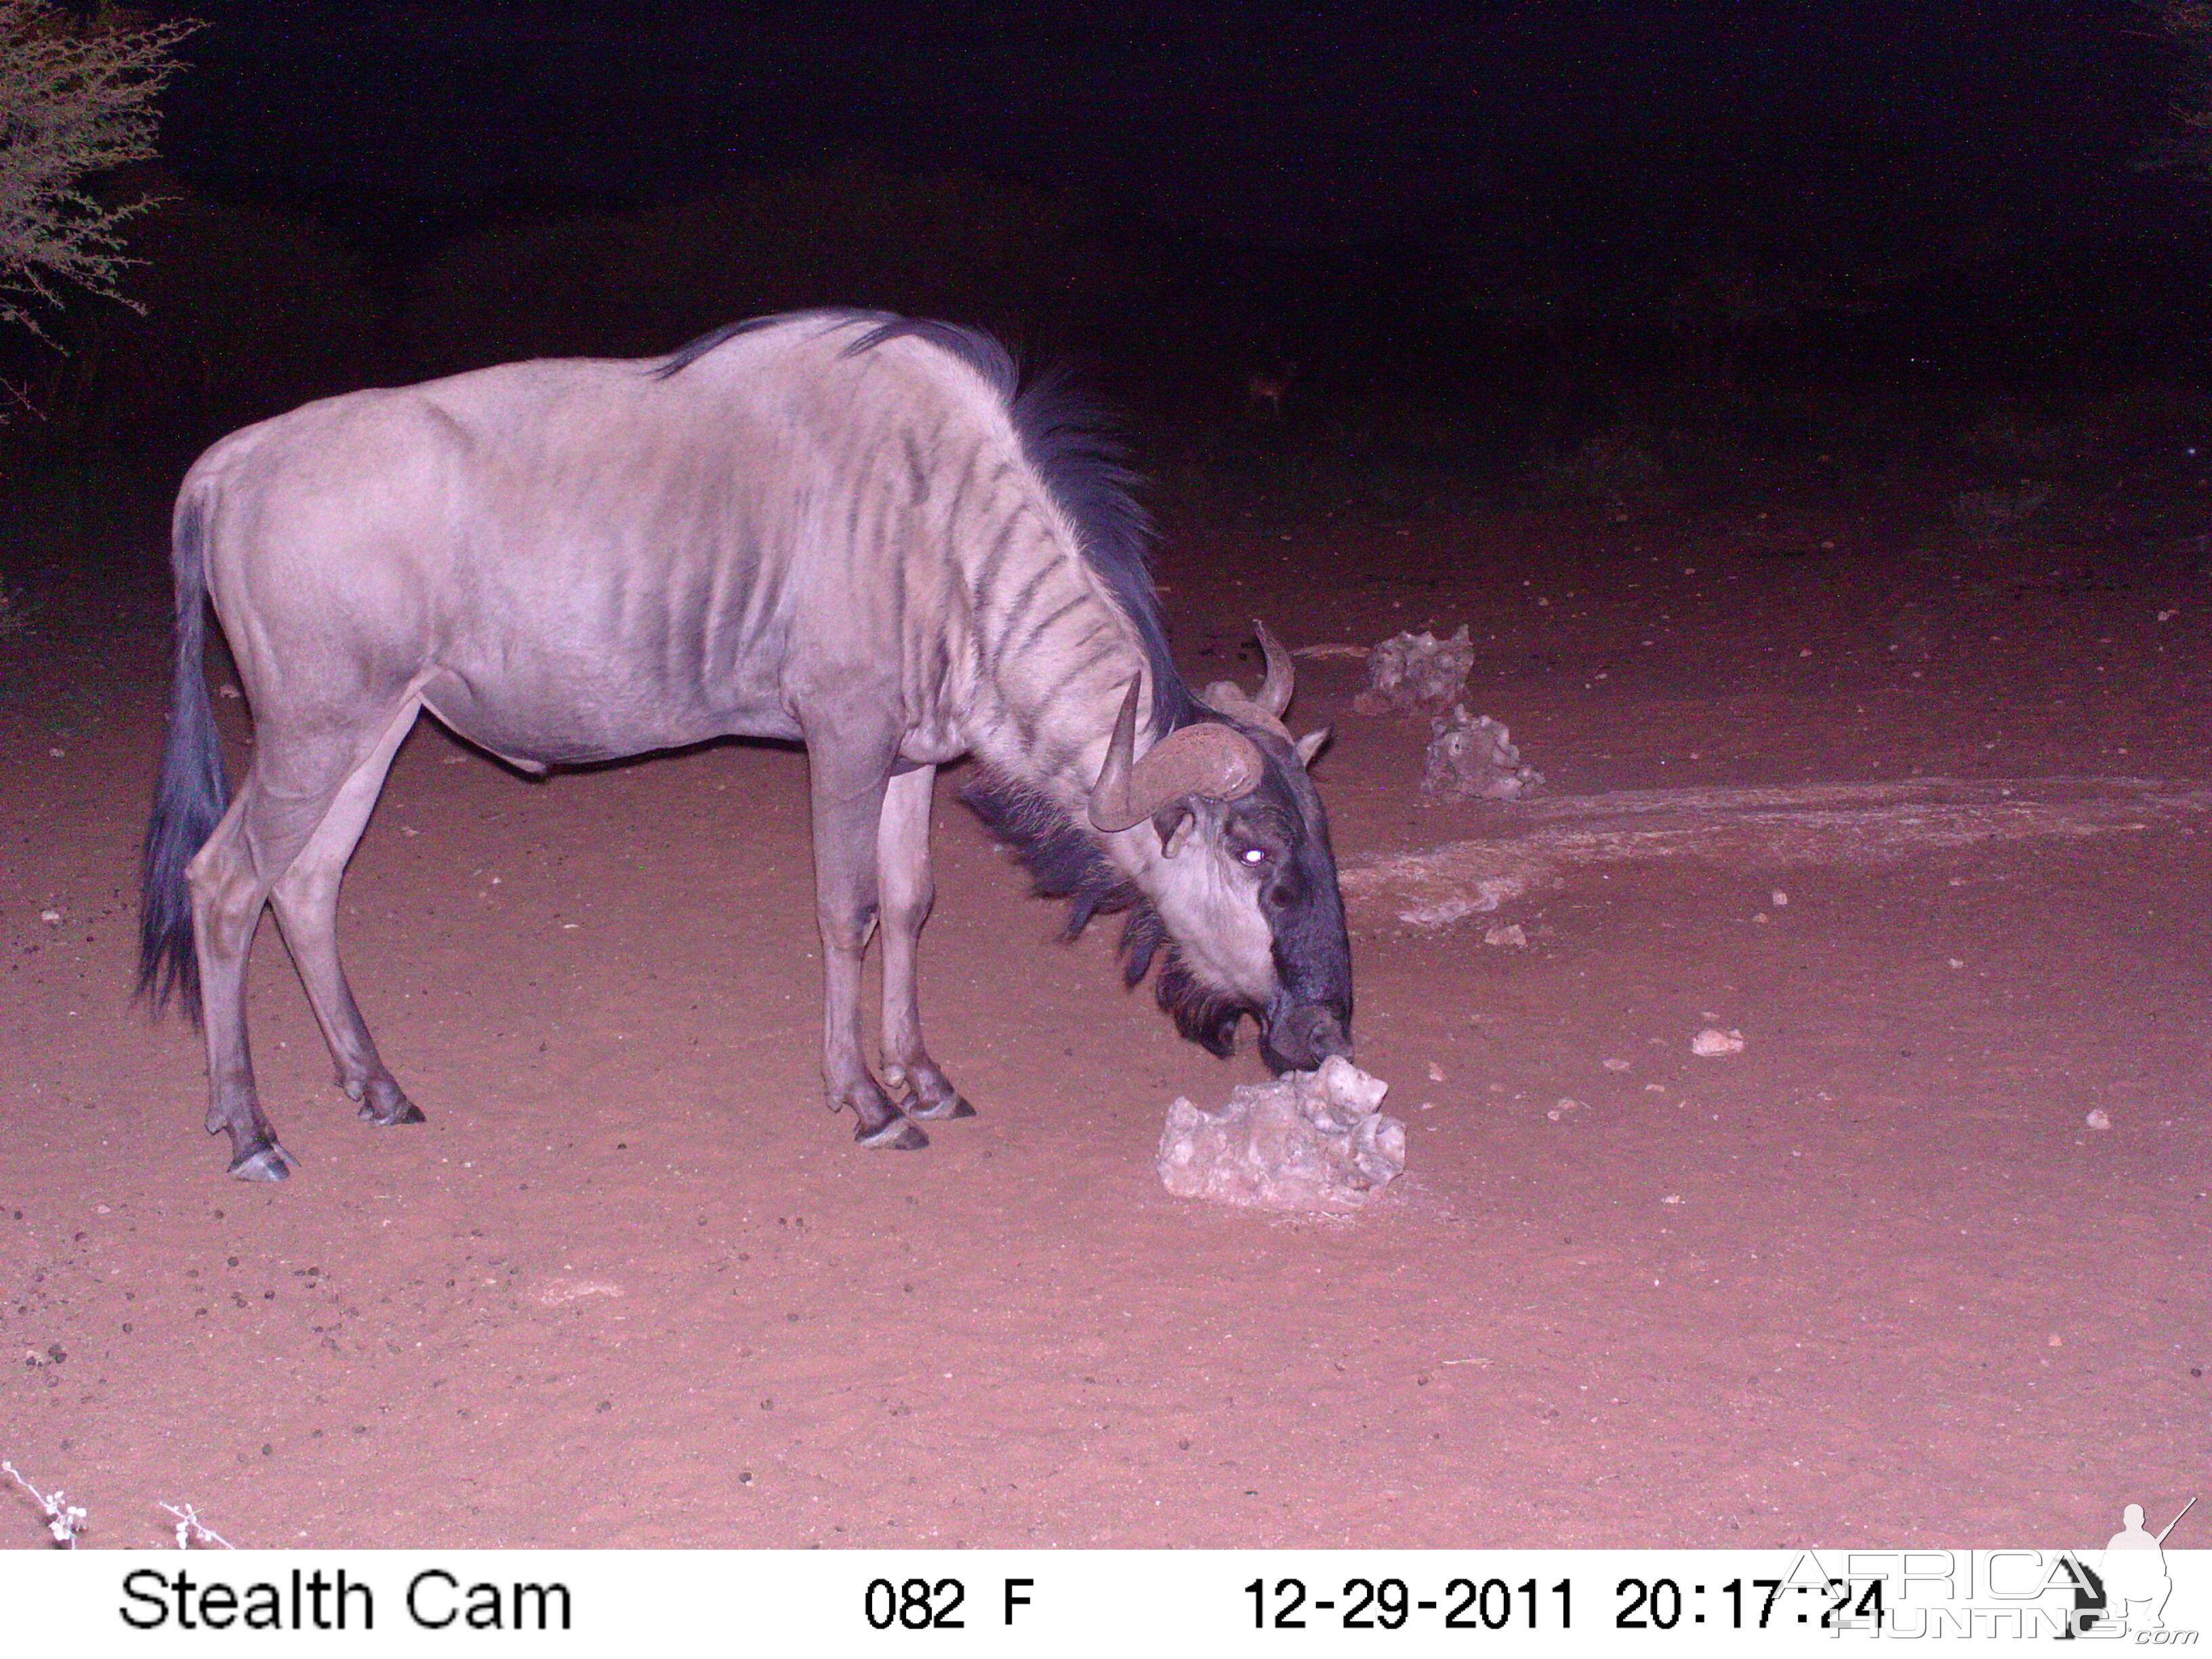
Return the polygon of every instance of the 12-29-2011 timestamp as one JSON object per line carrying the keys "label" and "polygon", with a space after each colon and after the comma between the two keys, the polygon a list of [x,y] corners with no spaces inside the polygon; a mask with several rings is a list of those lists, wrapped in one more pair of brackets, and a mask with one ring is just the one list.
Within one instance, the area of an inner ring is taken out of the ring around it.
{"label": "12-29-2011 timestamp", "polygon": [[1499,1578],[1455,1577],[1447,1582],[1440,1595],[1418,1596],[1402,1577],[1347,1577],[1334,1594],[1310,1592],[1302,1578],[1255,1579],[1243,1588],[1252,1600],[1255,1628],[1302,1629],[1322,1624],[1345,1629],[1398,1629],[1436,1617],[1446,1629],[1492,1630],[1571,1627],[1571,1583],[1564,1578],[1543,1590],[1534,1577],[1516,1585]]}
{"label": "12-29-2011 timestamp", "polygon": [[[1463,1576],[1449,1579],[1439,1595],[1419,1595],[1403,1577],[1347,1577],[1334,1593],[1310,1589],[1302,1578],[1254,1579],[1243,1589],[1251,1599],[1254,1627],[1292,1630],[1326,1625],[1345,1629],[1396,1630],[1435,1620],[1448,1630],[1571,1629],[1574,1587],[1566,1578],[1543,1588],[1534,1577],[1515,1584],[1503,1578]],[[1672,1578],[1624,1577],[1615,1586],[1614,1628],[1668,1631],[1686,1625],[1763,1629],[1790,1625],[1881,1625],[1883,1614],[1881,1580],[1828,1580],[1823,1583],[1735,1578],[1720,1584],[1685,1586]]]}

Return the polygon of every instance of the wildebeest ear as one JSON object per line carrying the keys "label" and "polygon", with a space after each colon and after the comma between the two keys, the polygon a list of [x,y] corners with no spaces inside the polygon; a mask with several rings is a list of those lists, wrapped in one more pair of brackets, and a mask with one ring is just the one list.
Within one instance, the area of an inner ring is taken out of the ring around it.
{"label": "wildebeest ear", "polygon": [[1333,734],[1333,728],[1323,727],[1297,738],[1293,747],[1302,765],[1309,767],[1320,751],[1329,741]]}
{"label": "wildebeest ear", "polygon": [[1161,808],[1152,817],[1153,826],[1161,841],[1164,857],[1174,858],[1180,850],[1196,819],[1186,800],[1178,800]]}

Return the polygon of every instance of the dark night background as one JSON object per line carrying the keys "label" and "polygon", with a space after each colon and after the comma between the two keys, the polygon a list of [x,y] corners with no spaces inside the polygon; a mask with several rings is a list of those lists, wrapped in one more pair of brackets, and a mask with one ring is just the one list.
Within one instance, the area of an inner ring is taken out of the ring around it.
{"label": "dark night background", "polygon": [[[2189,169],[2148,169],[2189,76],[2149,11],[2127,3],[1774,5],[1152,6],[1120,13],[1056,3],[961,15],[921,5],[774,10],[464,1],[449,4],[212,3],[167,98],[161,165],[140,179],[170,198],[137,237],[143,319],[87,301],[60,322],[70,354],[27,364],[52,418],[8,435],[27,457],[156,451],[173,463],[227,428],[319,393],[536,354],[657,352],[730,317],[809,303],[857,302],[987,324],[1036,359],[1074,355],[1133,414],[1153,461],[1264,467],[1292,454],[1521,485],[1535,463],[1607,434],[1681,483],[1793,447],[1882,449],[1987,416],[1992,399],[2075,400],[2150,384],[2185,407],[2201,373],[2212,209]],[[1297,371],[1281,421],[1246,398],[1249,375],[1288,361]]]}

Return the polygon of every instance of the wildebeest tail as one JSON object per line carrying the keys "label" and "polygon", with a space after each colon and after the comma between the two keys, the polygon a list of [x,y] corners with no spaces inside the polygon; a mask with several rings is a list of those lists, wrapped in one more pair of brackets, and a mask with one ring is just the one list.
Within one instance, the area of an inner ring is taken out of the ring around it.
{"label": "wildebeest tail", "polygon": [[212,833],[228,805],[228,787],[204,668],[207,503],[204,493],[195,493],[179,505],[172,535],[175,599],[173,682],[167,740],[143,848],[138,992],[158,1012],[174,996],[188,1019],[198,1022],[200,994],[186,866]]}

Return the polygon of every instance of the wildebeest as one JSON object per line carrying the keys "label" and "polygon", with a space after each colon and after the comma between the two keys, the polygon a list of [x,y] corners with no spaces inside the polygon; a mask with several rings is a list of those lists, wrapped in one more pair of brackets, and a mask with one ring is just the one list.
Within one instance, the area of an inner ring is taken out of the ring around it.
{"label": "wildebeest", "polygon": [[[865,1145],[925,1146],[914,1121],[970,1115],[921,1036],[915,951],[933,896],[927,842],[935,768],[972,752],[988,780],[970,796],[1048,892],[1070,898],[1069,937],[1098,911],[1127,910],[1121,957],[1132,987],[1162,957],[1157,997],[1186,1036],[1225,1054],[1247,1013],[1277,1072],[1350,1051],[1352,989],[1343,912],[1324,815],[1304,770],[1323,734],[1291,742],[1279,719],[1291,690],[1289,659],[1261,629],[1268,672],[1256,698],[1225,682],[1194,696],[1171,661],[1148,568],[1147,531],[1114,444],[1054,380],[1021,387],[1004,348],[973,331],[869,313],[822,311],[734,324],[657,360],[535,361],[313,403],[221,440],[188,472],[174,512],[175,675],[171,724],[145,842],[140,986],[159,1008],[174,994],[204,1025],[210,1078],[207,1130],[229,1133],[234,1176],[281,1180],[293,1165],[258,1101],[245,1026],[246,962],[264,902],[274,908],[347,1094],[379,1125],[422,1121],[379,1054],[343,975],[334,936],[337,886],[397,749],[422,708],[465,739],[531,773],[738,735],[802,739],[809,752],[817,910],[825,961],[823,1073],[831,1109],[851,1108]],[[229,800],[203,668],[204,593],[229,639],[257,733],[246,775]],[[882,1070],[903,1112],[870,1070],[860,1038],[861,960],[878,921],[884,941]]]}

